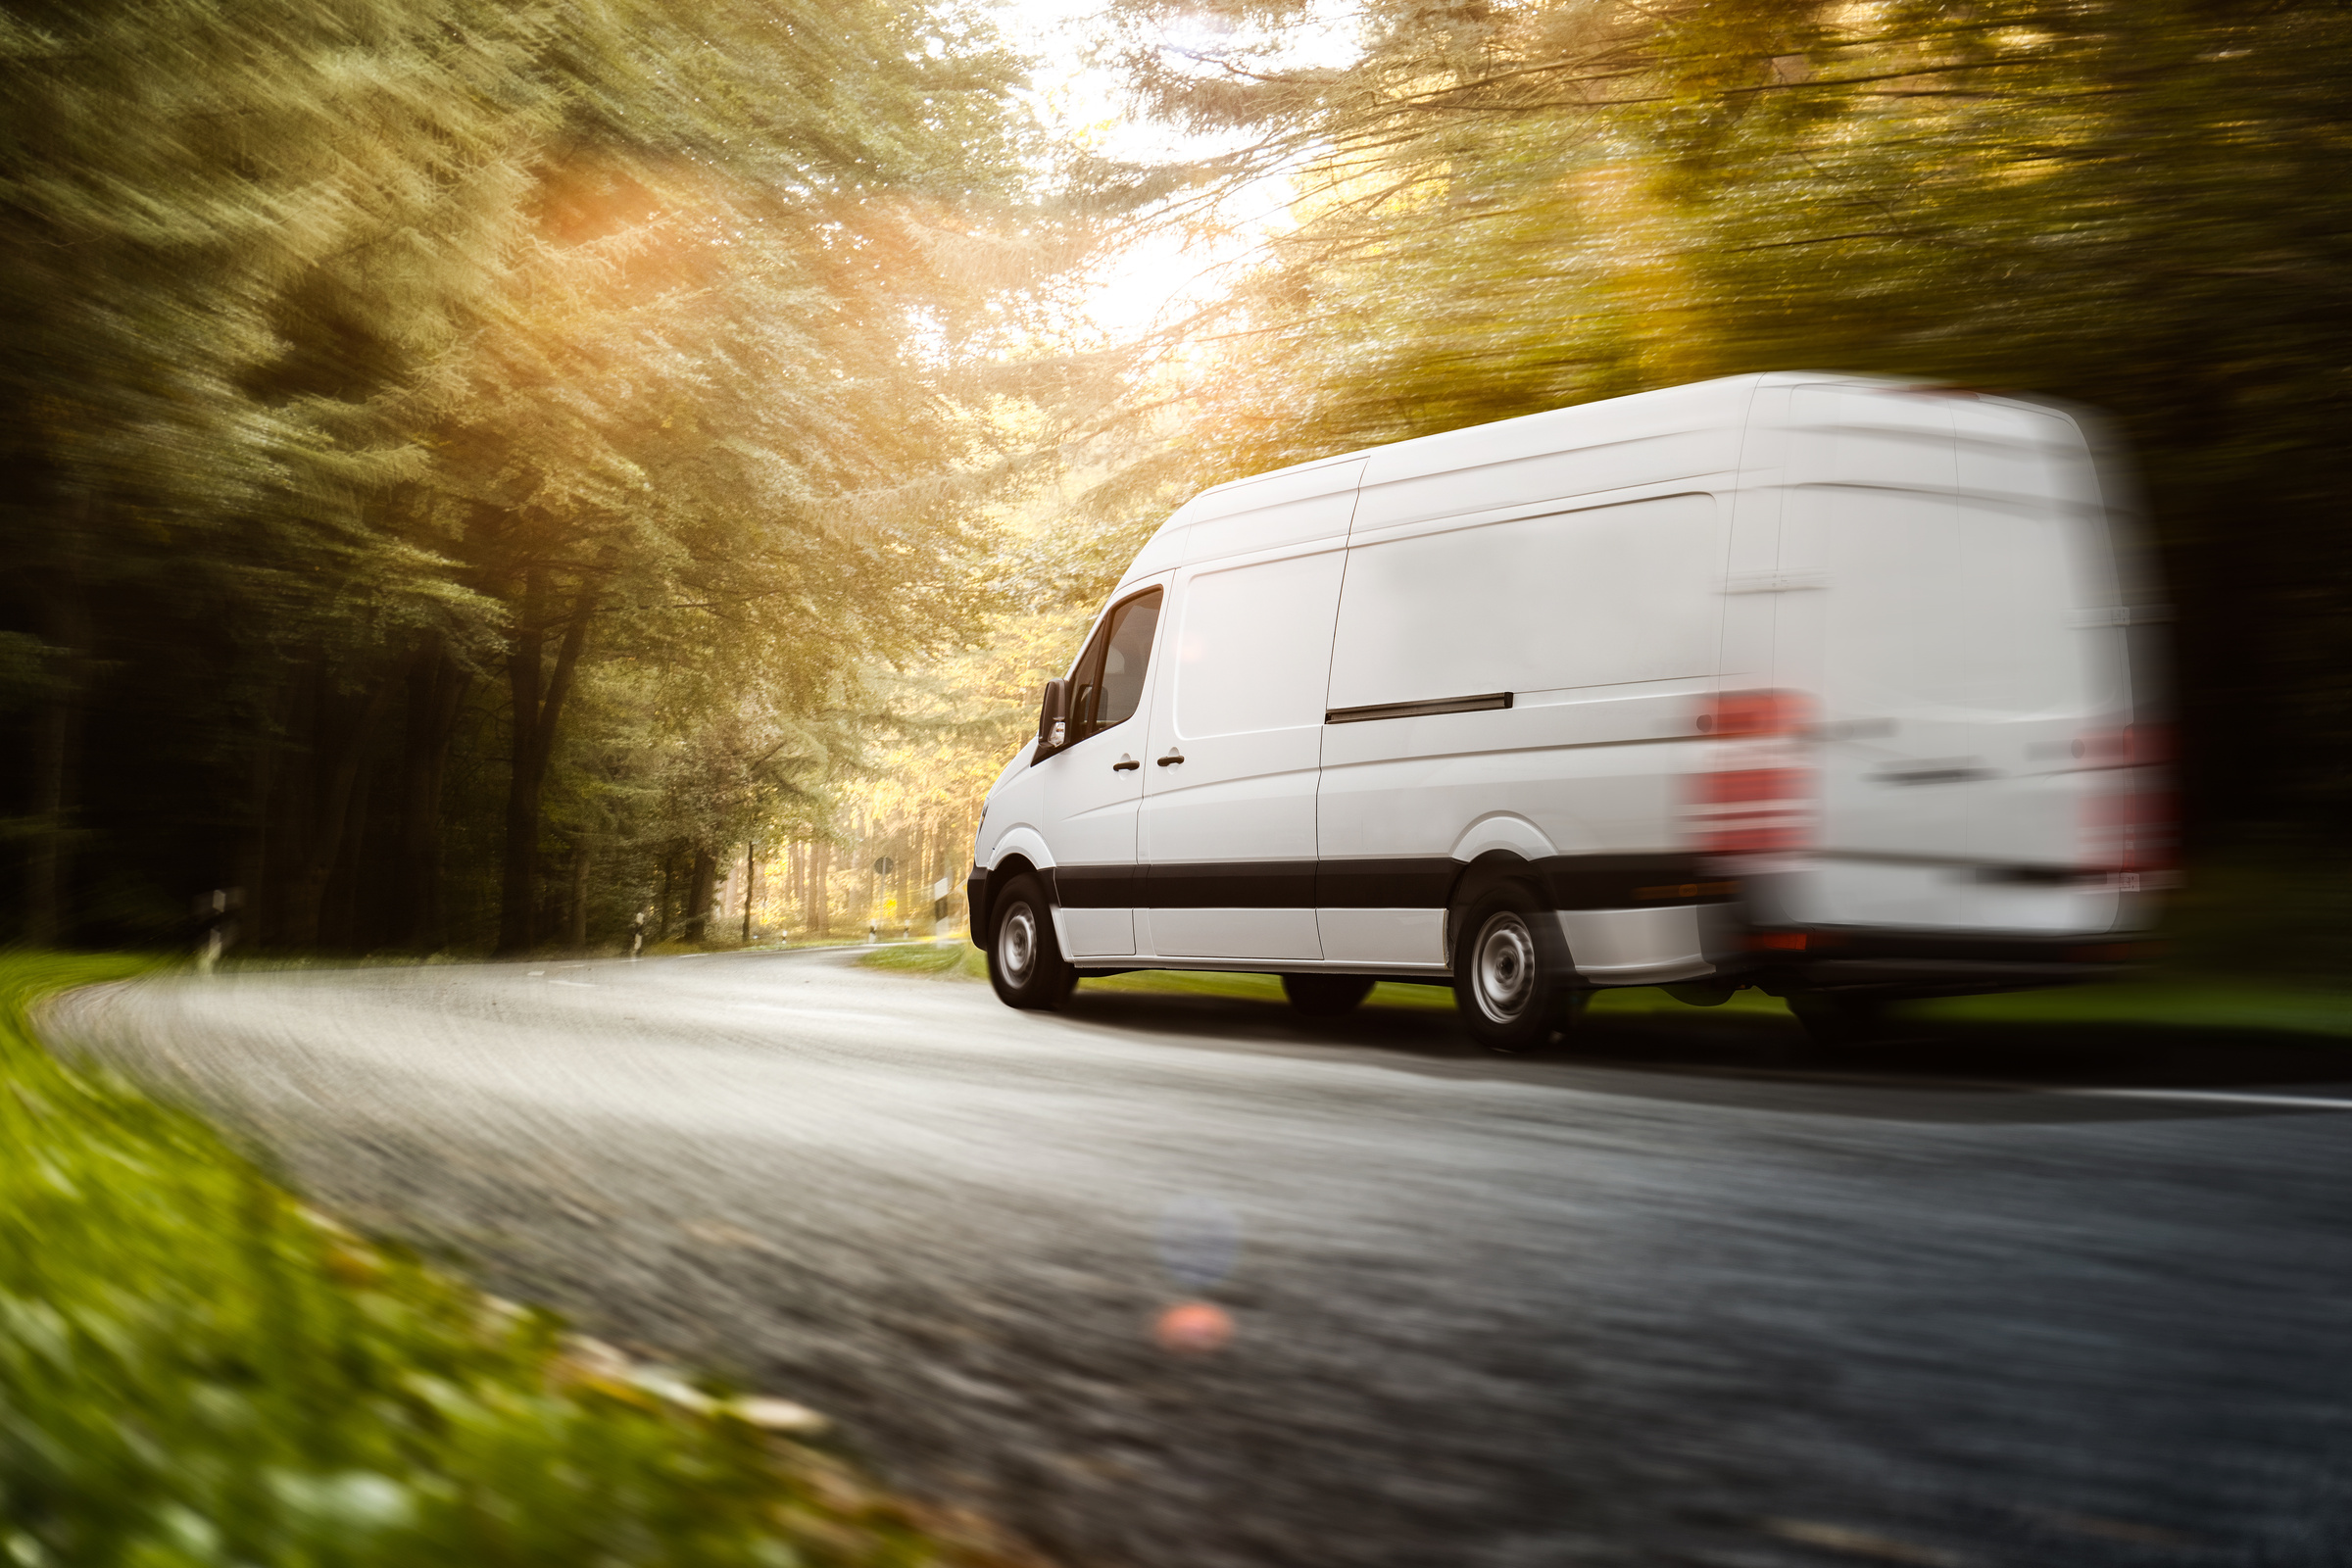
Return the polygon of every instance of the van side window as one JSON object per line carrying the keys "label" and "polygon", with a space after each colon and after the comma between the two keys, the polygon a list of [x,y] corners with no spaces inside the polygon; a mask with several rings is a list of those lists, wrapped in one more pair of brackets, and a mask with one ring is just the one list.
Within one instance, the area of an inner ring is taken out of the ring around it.
{"label": "van side window", "polygon": [[1156,588],[1128,601],[1114,611],[1105,628],[1109,634],[1100,684],[1100,710],[1094,728],[1109,728],[1134,715],[1143,696],[1145,676],[1160,611],[1162,593]]}
{"label": "van side window", "polygon": [[1106,617],[1073,670],[1071,710],[1073,742],[1132,718],[1141,701],[1147,669],[1162,603],[1162,590],[1154,588],[1121,603]]}

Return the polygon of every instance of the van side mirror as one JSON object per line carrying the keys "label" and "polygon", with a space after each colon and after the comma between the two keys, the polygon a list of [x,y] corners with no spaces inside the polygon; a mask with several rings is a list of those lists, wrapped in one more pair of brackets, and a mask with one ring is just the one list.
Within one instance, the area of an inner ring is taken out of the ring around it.
{"label": "van side mirror", "polygon": [[1040,756],[1060,749],[1068,743],[1069,682],[1064,677],[1046,681],[1042,693],[1038,733],[1038,752]]}

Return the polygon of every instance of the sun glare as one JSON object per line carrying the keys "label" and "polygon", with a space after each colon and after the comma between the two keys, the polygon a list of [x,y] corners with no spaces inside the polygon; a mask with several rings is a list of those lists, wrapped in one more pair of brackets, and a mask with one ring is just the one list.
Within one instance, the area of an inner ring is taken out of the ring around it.
{"label": "sun glare", "polygon": [[[1082,290],[1086,321],[1114,341],[1128,341],[1180,323],[1220,295],[1236,269],[1247,265],[1268,230],[1285,222],[1296,193],[1286,172],[1278,172],[1223,193],[1189,220],[1147,223],[1093,270]],[[1109,38],[1111,24],[1094,0],[1040,0],[1000,10],[1000,22],[1014,44],[1037,60],[1027,96],[1031,109],[1049,125],[1106,157],[1143,164],[1210,157],[1234,150],[1241,138],[1195,133],[1148,117],[1119,86],[1117,74],[1098,55]],[[1163,48],[1205,61],[1226,50],[1247,48],[1254,66],[1298,69],[1341,66],[1354,57],[1356,9],[1342,4],[1313,10],[1269,51],[1268,39],[1200,12],[1176,19],[1162,35]]]}

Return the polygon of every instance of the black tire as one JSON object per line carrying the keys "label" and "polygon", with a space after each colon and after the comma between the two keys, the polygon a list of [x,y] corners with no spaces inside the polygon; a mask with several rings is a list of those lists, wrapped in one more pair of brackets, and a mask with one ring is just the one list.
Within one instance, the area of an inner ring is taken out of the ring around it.
{"label": "black tire", "polygon": [[1590,995],[1577,981],[1556,915],[1543,906],[1529,888],[1506,882],[1476,896],[1460,914],[1454,963],[1456,1004],[1472,1036],[1485,1048],[1504,1054],[1523,1054],[1543,1049],[1556,1031],[1574,1027]]}
{"label": "black tire", "polygon": [[1039,877],[1025,873],[1015,877],[995,900],[987,955],[990,981],[1000,999],[1016,1009],[1057,1010],[1066,1001],[1076,981],[1076,972],[1059,953],[1049,903]]}
{"label": "black tire", "polygon": [[1889,1029],[1885,1000],[1865,993],[1794,992],[1786,998],[1787,1005],[1803,1027],[1815,1047],[1832,1054],[1865,1048],[1886,1038]]}
{"label": "black tire", "polygon": [[1341,1016],[1354,1009],[1369,993],[1375,982],[1369,977],[1339,974],[1284,974],[1282,982],[1287,999],[1297,1011],[1309,1018],[1329,1018]]}

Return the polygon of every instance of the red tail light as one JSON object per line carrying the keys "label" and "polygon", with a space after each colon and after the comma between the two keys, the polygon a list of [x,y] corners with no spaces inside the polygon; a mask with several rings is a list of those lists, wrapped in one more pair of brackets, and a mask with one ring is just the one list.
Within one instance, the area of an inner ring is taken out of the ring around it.
{"label": "red tail light", "polygon": [[1712,698],[1696,721],[1699,732],[1722,737],[1797,734],[1812,723],[1813,704],[1804,694],[1779,690],[1752,690],[1724,693]]}
{"label": "red tail light", "polygon": [[1722,856],[1773,855],[1802,851],[1811,844],[1815,829],[1817,779],[1804,737],[1813,716],[1813,703],[1800,692],[1766,690],[1725,693],[1712,700],[1697,721],[1698,730],[1715,738],[1706,770],[1693,776],[1689,810],[1693,846],[1703,854]]}
{"label": "red tail light", "polygon": [[2170,726],[2142,724],[2089,733],[2080,745],[2085,769],[2093,774],[2093,787],[2084,802],[2080,853],[2085,868],[2135,878],[2150,876],[2169,884],[2178,868],[2178,809],[2169,765],[2174,745]]}

